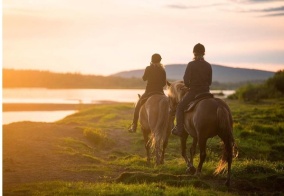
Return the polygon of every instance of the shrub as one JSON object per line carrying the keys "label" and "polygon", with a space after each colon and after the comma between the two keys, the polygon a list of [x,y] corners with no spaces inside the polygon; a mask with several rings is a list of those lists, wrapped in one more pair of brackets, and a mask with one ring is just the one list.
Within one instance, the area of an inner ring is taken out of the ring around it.
{"label": "shrub", "polygon": [[239,100],[247,102],[247,101],[252,102],[257,102],[264,98],[268,98],[267,95],[267,91],[268,91],[265,85],[255,85],[249,84],[239,88],[236,92],[236,96]]}
{"label": "shrub", "polygon": [[283,94],[284,94],[284,70],[279,70],[281,71],[276,72],[274,76],[271,78],[267,80],[267,83],[268,85],[273,87]]}
{"label": "shrub", "polygon": [[94,145],[100,147],[110,147],[115,143],[107,137],[107,136],[102,130],[98,129],[86,128],[83,132],[85,137]]}
{"label": "shrub", "polygon": [[281,71],[276,72],[274,76],[273,77],[268,79],[264,84],[248,84],[243,86],[236,90],[236,93],[233,94],[227,97],[230,99],[236,99],[247,102],[258,102],[262,99],[271,98],[276,98],[283,97],[284,95],[284,70],[279,70]]}

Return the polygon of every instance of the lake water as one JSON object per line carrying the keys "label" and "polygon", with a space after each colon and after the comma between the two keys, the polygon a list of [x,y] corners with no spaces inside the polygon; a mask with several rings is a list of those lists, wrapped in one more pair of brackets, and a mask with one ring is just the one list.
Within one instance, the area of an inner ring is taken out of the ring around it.
{"label": "lake water", "polygon": [[[144,90],[142,89],[55,89],[33,88],[14,88],[12,89],[3,89],[2,92],[3,95],[2,100],[3,103],[46,103],[65,104],[88,103],[92,103],[97,104],[103,101],[129,102],[134,103],[138,98],[137,94],[143,94]],[[30,121],[53,122],[73,113],[77,111],[21,111],[13,112],[2,112],[2,124],[6,124],[14,122],[23,121]],[[227,90],[222,92],[227,96],[235,92]],[[221,91],[219,91],[210,91],[213,93],[217,93]]]}

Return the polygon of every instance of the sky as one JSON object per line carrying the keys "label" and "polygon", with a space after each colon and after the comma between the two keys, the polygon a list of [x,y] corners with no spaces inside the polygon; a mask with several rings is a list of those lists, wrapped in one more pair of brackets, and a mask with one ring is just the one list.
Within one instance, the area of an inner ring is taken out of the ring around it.
{"label": "sky", "polygon": [[2,46],[3,52],[3,68],[45,70],[56,72],[63,72],[100,75],[108,75],[127,70],[142,69],[149,65],[152,54],[159,53],[162,57],[162,64],[187,64],[193,57],[192,50],[195,44],[201,43],[206,47],[205,58],[209,63],[227,66],[272,71],[284,69],[284,0],[210,0],[204,1],[190,0],[66,0],[2,0],[3,34]]}

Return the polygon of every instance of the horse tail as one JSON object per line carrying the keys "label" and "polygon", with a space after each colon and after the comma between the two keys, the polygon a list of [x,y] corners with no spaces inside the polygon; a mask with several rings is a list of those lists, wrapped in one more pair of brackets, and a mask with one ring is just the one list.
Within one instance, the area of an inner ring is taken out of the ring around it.
{"label": "horse tail", "polygon": [[159,110],[158,111],[158,117],[156,125],[152,131],[151,142],[151,148],[159,151],[163,148],[162,146],[167,139],[168,135],[168,128],[169,110],[169,106],[168,99],[166,98],[164,98],[159,101],[158,106]]}
{"label": "horse tail", "polygon": [[218,131],[219,129],[218,135],[222,140],[224,144],[223,146],[223,150],[222,157],[215,171],[215,174],[219,174],[220,172],[224,171],[226,164],[227,163],[231,165],[233,156],[233,150],[235,146],[233,135],[233,123],[231,113],[228,106],[222,104],[222,105],[218,107],[217,111],[218,125]]}

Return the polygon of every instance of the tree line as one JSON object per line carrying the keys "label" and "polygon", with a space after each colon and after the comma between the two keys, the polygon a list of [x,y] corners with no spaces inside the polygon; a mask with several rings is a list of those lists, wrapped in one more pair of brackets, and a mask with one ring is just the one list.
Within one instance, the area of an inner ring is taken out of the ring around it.
{"label": "tree line", "polygon": [[[141,89],[145,88],[146,84],[141,78],[126,78],[115,76],[84,75],[79,73],[56,73],[48,71],[30,70],[25,70],[3,69],[3,88],[39,88],[62,89],[66,89],[70,88],[75,89]],[[211,86],[212,91],[213,89],[221,90],[232,90],[236,89],[241,86],[247,84],[247,82],[231,83],[222,83],[214,81]],[[264,81],[249,81],[254,84],[259,84]],[[168,79],[170,81],[174,80]]]}
{"label": "tree line", "polygon": [[128,79],[119,77],[109,76],[84,75],[77,73],[55,73],[47,71],[26,70],[3,69],[3,88],[15,88],[19,87],[36,88],[41,88],[64,89],[68,88],[79,89],[108,89],[112,88],[116,89],[121,88],[129,89],[134,88],[142,88],[146,85],[141,79],[135,78]]}

